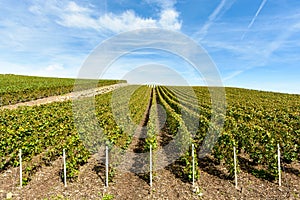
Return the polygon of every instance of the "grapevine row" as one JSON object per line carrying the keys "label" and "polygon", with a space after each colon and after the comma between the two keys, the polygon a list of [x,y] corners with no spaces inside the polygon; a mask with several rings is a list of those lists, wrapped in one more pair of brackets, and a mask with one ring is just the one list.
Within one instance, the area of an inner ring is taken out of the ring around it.
{"label": "grapevine row", "polygon": [[24,158],[25,174],[23,180],[25,184],[29,181],[32,175],[43,165],[47,165],[52,161],[58,158],[61,155],[63,147],[67,150],[69,159],[67,164],[68,168],[68,178],[72,178],[76,176],[80,165],[87,161],[89,154],[80,141],[72,121],[71,104],[70,102],[66,102],[62,103],[53,103],[48,105],[29,107],[23,107],[16,110],[3,110],[0,114],[0,120],[1,142],[0,146],[1,160],[0,170],[2,171],[11,166],[15,167],[19,165],[19,161],[17,158],[17,153],[20,148]]}
{"label": "grapevine row", "polygon": [[[287,117],[286,113],[279,111],[284,107],[279,102],[277,105],[278,113],[275,114],[273,110],[274,108],[264,102],[267,99],[273,99],[266,95],[272,96],[273,94],[265,93],[266,97],[265,96],[261,102],[261,96],[257,95],[257,104],[254,100],[250,101],[246,98],[244,100],[236,97],[233,91],[227,92],[227,101],[229,101],[226,118],[224,126],[224,130],[221,134],[217,143],[214,148],[213,155],[220,162],[224,161],[228,168],[230,175],[233,175],[233,158],[232,147],[237,146],[238,151],[246,153],[254,163],[264,165],[268,168],[268,172],[273,178],[277,177],[276,148],[278,142],[283,149],[283,158],[285,162],[291,162],[298,159],[299,160],[299,123],[295,120],[299,119],[299,107],[291,107],[295,111]],[[188,104],[188,96],[184,94],[185,89],[181,87],[179,88],[171,87],[173,92],[168,92],[166,88],[163,88],[166,100],[176,109],[186,107],[187,110],[192,106]],[[207,122],[204,129],[201,127],[201,119],[199,128],[203,129],[197,133],[196,138],[199,145],[201,145],[203,139],[208,129]],[[206,92],[203,92],[204,88],[194,88],[198,97],[199,102],[208,102],[210,101],[201,99]],[[174,101],[175,96],[175,95],[181,100]],[[299,104],[295,98],[292,102]],[[251,103],[252,105],[243,105],[243,103],[247,104]],[[175,103],[179,102],[183,105],[179,105]],[[285,117],[284,120],[278,120],[283,117]],[[202,116],[200,111],[199,119]],[[206,108],[211,106],[205,105]],[[200,110],[203,109],[200,105]],[[270,121],[275,119],[277,121]]]}
{"label": "grapevine row", "polygon": [[[2,110],[0,114],[0,152],[1,160],[0,171],[4,170],[11,166],[15,167],[19,165],[18,154],[20,148],[22,151],[24,170],[23,181],[25,185],[37,170],[44,165],[48,165],[62,154],[62,150],[66,148],[67,156],[67,178],[72,179],[77,178],[80,166],[86,162],[90,156],[90,152],[86,148],[87,142],[82,136],[89,133],[79,133],[74,124],[73,116],[72,103],[69,101],[30,107],[22,107],[15,110]],[[112,113],[110,104],[112,92],[102,95],[96,96],[96,108],[97,122],[104,131],[110,143],[113,143],[125,149],[131,141],[130,138],[131,133],[126,133],[122,128],[117,126]],[[150,93],[144,88],[134,88],[138,90],[132,96],[132,102],[139,103],[139,106],[131,106],[131,113],[136,113],[132,116],[143,116],[139,113],[145,112],[146,106],[149,101],[147,99]],[[145,97],[140,101],[136,101],[135,98]],[[125,91],[131,90],[125,87]],[[93,134],[97,137],[100,134]],[[126,116],[129,117],[129,112]],[[90,123],[86,123],[88,126]]]}
{"label": "grapevine row", "polygon": [[[173,135],[173,139],[177,141],[177,148],[179,147],[181,152],[180,154],[182,155],[179,159],[183,166],[179,172],[182,177],[191,181],[193,172],[192,169],[192,161],[193,157],[191,154],[191,145],[192,143],[191,134],[188,129],[181,115],[176,112],[177,109],[172,108],[169,104],[170,103],[171,103],[170,99],[166,100],[163,95],[160,87],[156,87],[156,91],[158,96],[158,100],[159,102],[164,108],[166,110],[167,116],[166,124],[168,128],[169,132],[169,133]],[[195,176],[195,178],[199,178],[199,173],[197,169]],[[197,168],[198,164],[197,158],[195,161],[195,165]],[[175,105],[174,101],[171,105]]]}

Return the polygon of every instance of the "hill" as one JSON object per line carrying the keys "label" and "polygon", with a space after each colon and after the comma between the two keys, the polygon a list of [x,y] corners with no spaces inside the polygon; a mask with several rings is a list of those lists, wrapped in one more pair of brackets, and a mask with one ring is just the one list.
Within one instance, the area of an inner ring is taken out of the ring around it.
{"label": "hill", "polygon": [[[293,95],[232,88],[226,88],[226,109],[222,115],[211,108],[223,110],[222,104],[215,108],[209,90],[204,87],[188,87],[163,86],[151,87],[135,85],[129,85],[92,98],[86,98],[75,101],[57,102],[39,106],[21,107],[14,110],[1,110],[0,117],[1,143],[1,169],[0,192],[3,198],[11,191],[15,199],[51,198],[58,199],[62,197],[70,199],[100,199],[111,194],[117,199],[200,199],[226,199],[230,198],[265,199],[299,199],[299,170],[300,102],[299,95]],[[201,157],[201,148],[207,144],[209,133],[218,133],[218,129],[211,120],[214,116],[220,121],[224,120],[224,125],[212,145],[211,153]],[[148,156],[140,160],[140,154],[148,155],[150,144],[153,149],[153,164],[154,168],[153,187],[149,186],[149,171],[141,172],[139,167],[147,167]],[[105,188],[105,171],[102,147],[108,144],[110,149],[109,188]],[[64,188],[61,158],[63,148],[67,154],[67,173],[68,187]],[[23,164],[23,189],[18,189],[18,177],[19,161],[18,152],[22,150]],[[278,186],[278,166],[277,147],[279,143],[281,153],[282,185]],[[234,184],[234,166],[233,147],[237,149],[238,189]],[[133,167],[123,171],[117,166],[127,162]],[[167,148],[173,141],[177,141],[175,149]],[[191,143],[195,144],[195,155],[191,153]],[[192,185],[192,173],[196,179],[194,189]],[[178,151],[178,155],[175,159],[170,155]],[[135,152],[135,156],[129,157],[128,152]],[[192,161],[194,157],[195,169],[193,172]],[[102,134],[89,134],[98,132],[101,128]],[[200,190],[193,193],[196,187]],[[95,115],[88,114],[95,111]],[[125,158],[126,162],[120,161]]]}

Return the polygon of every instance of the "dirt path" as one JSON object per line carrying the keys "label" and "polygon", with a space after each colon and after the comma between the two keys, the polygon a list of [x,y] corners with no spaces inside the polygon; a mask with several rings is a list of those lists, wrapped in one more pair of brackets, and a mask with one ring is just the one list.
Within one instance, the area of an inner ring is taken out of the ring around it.
{"label": "dirt path", "polygon": [[20,106],[32,106],[46,104],[54,102],[61,102],[73,99],[76,99],[85,97],[89,97],[97,95],[106,93],[114,90],[120,87],[127,85],[126,83],[120,83],[122,84],[118,84],[100,87],[95,89],[91,89],[78,92],[74,92],[67,94],[63,95],[46,97],[44,98],[26,102],[19,103],[17,104],[4,106],[0,107],[0,111],[2,109],[9,109],[11,110],[16,109]]}

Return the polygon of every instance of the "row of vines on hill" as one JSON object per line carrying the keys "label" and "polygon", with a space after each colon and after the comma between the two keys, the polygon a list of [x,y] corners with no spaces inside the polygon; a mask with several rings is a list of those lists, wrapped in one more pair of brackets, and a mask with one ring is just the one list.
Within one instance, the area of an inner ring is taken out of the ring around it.
{"label": "row of vines on hill", "polygon": [[[7,110],[5,109],[0,112],[0,156],[1,160],[0,165],[0,172],[10,167],[15,167],[19,165],[18,154],[19,150],[22,149],[23,165],[24,172],[23,177],[23,185],[29,182],[36,171],[44,165],[51,165],[51,163],[62,155],[62,150],[65,149],[67,154],[67,178],[72,180],[78,176],[80,166],[87,162],[93,149],[89,147],[85,137],[89,137],[89,133],[80,132],[75,125],[73,117],[74,111],[71,100],[66,102],[62,102],[30,107],[21,107],[15,110]],[[110,145],[114,144],[124,150],[127,148],[131,141],[132,133],[127,131],[131,129],[125,129],[122,124],[118,125],[114,119],[111,103],[112,101],[112,92],[95,96],[97,125],[103,130],[103,135],[106,141],[101,141],[101,134],[97,133],[92,133],[94,141],[93,145],[97,148],[97,143],[105,142]],[[129,112],[124,115],[128,121],[130,117],[138,121],[142,118],[148,105],[150,96],[150,90],[146,87],[128,86],[123,88],[123,92],[128,92],[132,93],[129,105]],[[123,106],[116,107],[116,113],[120,113],[126,104],[125,101]],[[86,126],[92,124],[87,121]],[[81,98],[82,102],[84,106],[84,100]]]}
{"label": "row of vines on hill", "polygon": [[110,179],[114,176],[115,172],[117,166],[126,160],[124,156],[128,147],[132,141],[133,136],[136,132],[136,131],[143,121],[148,110],[149,105],[151,97],[151,88],[144,86],[133,85],[124,88],[120,88],[109,94],[109,102],[103,103],[104,99],[101,95],[96,98],[97,106],[96,113],[101,127],[104,131],[106,142],[109,146],[111,154],[110,163]]}
{"label": "row of vines on hill", "polygon": [[[249,91],[238,89],[229,88],[226,92],[227,107],[226,116],[223,129],[216,144],[214,146],[212,154],[217,161],[226,165],[231,176],[233,176],[234,171],[233,152],[233,146],[236,146],[238,151],[244,156],[248,156],[254,165],[262,165],[269,177],[276,178],[278,173],[277,169],[277,143],[279,143],[282,149],[282,155],[283,161],[289,163],[300,158],[300,150],[299,146],[300,142],[300,128],[299,117],[300,107],[299,96],[295,95],[287,95],[254,91]],[[158,87],[157,90],[162,97],[160,101],[164,105],[167,110],[170,110],[169,105],[177,115],[184,115],[199,120],[199,128],[195,131],[195,127],[188,127],[190,133],[195,133],[194,138],[194,142],[199,152],[210,126],[211,110],[210,94],[207,88],[197,87],[193,88],[198,99],[196,104],[193,98],[195,97],[189,93],[185,87]],[[196,108],[200,110],[195,112]]]}
{"label": "row of vines on hill", "polygon": [[299,96],[295,95],[278,94],[269,92],[248,91],[239,89],[234,89],[228,88],[228,92],[231,96],[227,97],[228,104],[227,113],[227,123],[231,125],[225,130],[230,138],[230,141],[233,141],[238,151],[248,155],[255,165],[259,164],[263,166],[267,169],[267,173],[273,178],[276,178],[278,173],[277,162],[277,144],[279,144],[282,150],[282,156],[283,162],[288,163],[298,160],[300,160],[300,147],[300,125],[299,121],[300,107]]}
{"label": "row of vines on hill", "polygon": [[49,165],[62,154],[62,150],[66,148],[68,160],[67,164],[68,170],[68,178],[72,178],[77,176],[78,170],[80,165],[86,162],[89,157],[89,153],[84,147],[80,140],[73,123],[71,104],[70,102],[65,102],[63,103],[54,103],[47,105],[28,107],[22,107],[16,110],[2,110],[0,114],[0,135],[1,139],[0,150],[1,163],[0,168],[1,171],[11,166],[15,167],[19,165],[18,154],[20,148],[22,151],[22,156],[24,160],[23,165],[24,172],[23,179],[24,185],[28,182],[37,169],[44,165]]}
{"label": "row of vines on hill", "polygon": [[[167,95],[164,89],[163,91],[163,87],[156,87],[155,89],[157,93],[157,102],[163,106],[167,114],[166,125],[168,133],[172,135],[175,142],[176,140],[176,146],[174,150],[169,153],[177,154],[179,157],[178,161],[182,167],[175,169],[176,173],[183,178],[188,180],[192,180],[193,169],[192,165],[192,161],[193,157],[191,149],[191,144],[194,142],[191,137],[191,133],[189,129],[190,128],[189,124],[194,120],[194,113],[179,104]],[[199,172],[196,170],[195,176],[197,179],[199,176]],[[198,162],[195,159],[195,164],[197,170]],[[186,118],[181,117],[184,115]]]}

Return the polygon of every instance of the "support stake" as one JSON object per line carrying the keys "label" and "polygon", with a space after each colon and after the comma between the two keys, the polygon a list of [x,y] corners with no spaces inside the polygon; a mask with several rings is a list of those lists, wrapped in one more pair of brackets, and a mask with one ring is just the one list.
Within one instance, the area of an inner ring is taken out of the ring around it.
{"label": "support stake", "polygon": [[66,177],[67,179],[66,175],[67,177],[66,168],[66,158],[65,149],[63,149],[63,158],[64,172],[64,186],[67,187],[67,184]]}
{"label": "support stake", "polygon": [[281,157],[280,152],[280,146],[281,145],[277,144],[278,150],[278,170],[279,182],[279,186],[281,186],[281,166],[280,155]]}
{"label": "support stake", "polygon": [[19,156],[20,170],[20,186],[22,189],[22,151],[20,148],[19,152]]}
{"label": "support stake", "polygon": [[108,184],[109,167],[109,161],[108,150],[108,146],[106,146],[106,154],[105,152],[106,156],[106,187],[110,186]]}
{"label": "support stake", "polygon": [[152,187],[152,145],[150,145],[150,187]]}
{"label": "support stake", "polygon": [[195,163],[194,148],[194,144],[192,144],[192,184],[194,187],[195,183]]}
{"label": "support stake", "polygon": [[235,188],[238,189],[237,173],[237,163],[236,152],[236,148],[234,145],[234,167],[235,181]]}

